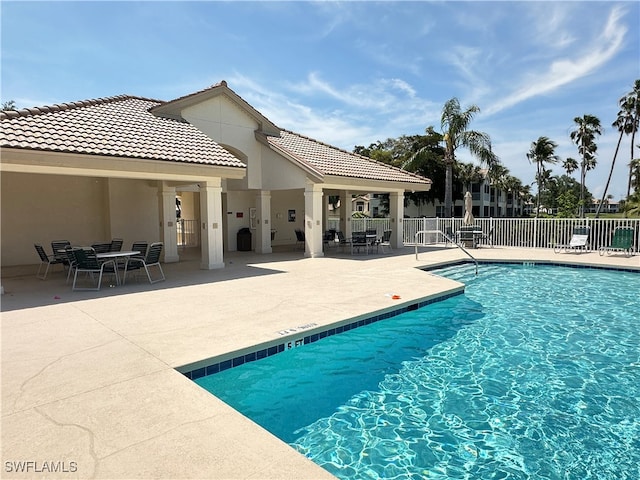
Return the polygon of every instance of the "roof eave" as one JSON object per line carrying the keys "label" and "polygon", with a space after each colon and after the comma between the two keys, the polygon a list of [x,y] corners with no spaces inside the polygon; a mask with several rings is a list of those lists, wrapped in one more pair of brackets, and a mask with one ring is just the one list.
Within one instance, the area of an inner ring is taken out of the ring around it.
{"label": "roof eave", "polygon": [[7,172],[40,173],[65,175],[164,180],[199,181],[212,178],[243,179],[246,175],[246,167],[239,167],[150,159],[97,155],[6,147],[0,147],[0,154],[2,158],[0,165],[0,171]]}

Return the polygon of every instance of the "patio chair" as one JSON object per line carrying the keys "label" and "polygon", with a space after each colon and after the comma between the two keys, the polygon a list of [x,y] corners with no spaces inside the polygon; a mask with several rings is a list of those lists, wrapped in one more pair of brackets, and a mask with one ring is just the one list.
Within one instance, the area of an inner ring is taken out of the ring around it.
{"label": "patio chair", "polygon": [[300,246],[303,250],[305,247],[305,234],[303,230],[299,229],[295,229],[296,241],[296,249]]}
{"label": "patio chair", "polygon": [[95,251],[97,253],[106,253],[111,251],[111,242],[98,242],[91,245],[91,246]]}
{"label": "patio chair", "polygon": [[365,253],[368,253],[369,247],[366,236],[366,232],[353,232],[351,242],[351,254],[353,255],[355,250],[359,250],[364,247]]}
{"label": "patio chair", "polygon": [[[165,280],[165,276],[160,263],[160,257],[163,246],[163,242],[156,242],[151,244],[145,258],[131,257],[125,264],[125,268],[123,278],[123,286],[126,282],[126,274],[131,271],[144,269],[150,284],[151,284]],[[153,279],[150,270],[151,267],[157,267],[160,274],[160,278]]]}
{"label": "patio chair", "polygon": [[383,230],[383,235],[381,239],[378,244],[382,250],[383,255],[385,252],[385,247],[392,251],[391,243],[390,245],[390,240],[392,232],[392,230]]}
{"label": "patio chair", "polygon": [[148,245],[149,244],[145,241],[134,241],[131,247],[131,251],[138,251],[141,253],[138,255],[136,255],[132,258],[145,258],[147,253]]}
{"label": "patio chair", "polygon": [[590,227],[586,226],[577,226],[579,227],[574,227],[572,236],[570,240],[569,244],[556,244],[554,247],[554,253],[560,253],[563,249],[565,252],[574,251],[572,252],[582,251],[586,251],[588,247],[588,240],[590,229]]}
{"label": "patio chair", "polygon": [[475,232],[477,231],[475,226],[461,226],[459,233],[459,243],[460,243],[467,247],[477,248],[479,236]]}
{"label": "patio chair", "polygon": [[494,227],[492,227],[489,231],[488,233],[480,235],[478,239],[478,245],[481,244],[486,244],[493,248],[493,245]]}
{"label": "patio chair", "polygon": [[68,266],[68,270],[66,282],[67,284],[71,278],[71,274],[76,271],[75,270],[77,266],[77,260],[74,252],[74,248],[69,245],[64,250],[65,254],[67,258]]}
{"label": "patio chair", "polygon": [[619,251],[623,252],[627,258],[632,255],[632,250],[634,239],[634,229],[627,227],[619,227],[614,230],[614,234],[610,245],[606,247],[602,247],[598,250],[601,257],[606,253],[610,255],[614,252]]}
{"label": "patio chair", "polygon": [[64,250],[72,244],[67,240],[55,240],[51,242],[52,253],[55,257],[61,261],[65,267],[68,266],[68,262],[66,254]]}
{"label": "patio chair", "polygon": [[330,247],[336,246],[335,240],[336,238],[336,230],[332,229],[325,231],[323,235],[323,245],[325,245],[329,248]]}
{"label": "patio chair", "polygon": [[113,238],[111,242],[109,251],[112,252],[117,252],[121,251],[123,243],[123,239],[119,238]]}
{"label": "patio chair", "polygon": [[[33,244],[40,258],[41,262],[37,272],[36,277],[42,280],[45,280],[47,276],[50,265],[62,264],[64,269],[64,263],[62,259],[57,257],[53,254],[49,255],[45,252],[44,247],[40,244]],[[43,267],[45,267],[44,273],[42,275],[41,272]]]}
{"label": "patio chair", "polygon": [[[97,291],[101,289],[102,279],[105,273],[114,275],[116,280],[116,284],[119,285],[119,280],[117,272],[117,266],[114,259],[107,260],[103,262],[99,262],[96,255],[96,251],[90,247],[78,247],[73,249],[73,254],[75,257],[76,263],[72,288],[73,291],[86,290]],[[97,273],[98,276],[97,285],[90,287],[78,287],[77,283],[79,273],[86,273],[92,280]]]}
{"label": "patio chair", "polygon": [[452,227],[448,226],[450,227],[446,227],[443,233],[444,240],[445,242],[445,246],[448,246],[450,243],[455,245],[456,241],[456,237]]}
{"label": "patio chair", "polygon": [[347,245],[351,246],[351,239],[347,239],[342,231],[338,231],[336,232],[337,238],[337,245],[339,249],[343,250]]}

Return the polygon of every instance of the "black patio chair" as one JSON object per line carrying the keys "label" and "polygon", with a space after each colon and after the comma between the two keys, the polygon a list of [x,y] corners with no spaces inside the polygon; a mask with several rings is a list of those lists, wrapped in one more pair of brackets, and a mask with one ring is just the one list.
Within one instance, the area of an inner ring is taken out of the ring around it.
{"label": "black patio chair", "polygon": [[111,242],[98,242],[91,245],[91,246],[95,251],[97,253],[107,253],[111,251]]}
{"label": "black patio chair", "polygon": [[[115,260],[111,259],[101,262],[98,261],[95,250],[90,247],[80,247],[72,249],[75,257],[76,263],[72,288],[73,291],[84,290],[89,290],[96,291],[100,290],[104,273],[115,275],[116,283],[119,286],[119,280],[117,272],[117,266]],[[93,280],[96,273],[98,276],[97,285],[94,287],[77,287],[78,274],[85,273]]]}
{"label": "black patio chair", "polygon": [[109,251],[112,252],[117,252],[121,251],[123,243],[123,239],[119,238],[113,238],[111,242]]}
{"label": "black patio chair", "polygon": [[[64,269],[64,262],[61,258],[57,258],[55,254],[49,255],[45,252],[44,247],[40,244],[33,244],[40,258],[41,262],[37,272],[36,277],[42,280],[46,279],[50,266],[57,264],[62,264]],[[42,267],[46,267],[44,272],[41,276]]]}
{"label": "black patio chair", "polygon": [[[126,274],[131,271],[144,269],[148,279],[151,284],[165,280],[165,276],[160,263],[160,258],[163,246],[163,242],[155,242],[150,245],[148,252],[145,258],[132,257],[125,263],[125,267],[123,279],[123,286],[126,282]],[[151,267],[157,267],[160,274],[159,278],[153,280],[150,270]]]}
{"label": "black patio chair", "polygon": [[305,248],[305,234],[303,230],[299,229],[295,229],[296,241],[296,248],[300,247],[299,246],[303,249]]}
{"label": "black patio chair", "polygon": [[144,241],[134,241],[131,247],[131,251],[139,251],[140,253],[141,254],[134,255],[133,258],[145,258],[147,253],[148,246],[148,242]]}

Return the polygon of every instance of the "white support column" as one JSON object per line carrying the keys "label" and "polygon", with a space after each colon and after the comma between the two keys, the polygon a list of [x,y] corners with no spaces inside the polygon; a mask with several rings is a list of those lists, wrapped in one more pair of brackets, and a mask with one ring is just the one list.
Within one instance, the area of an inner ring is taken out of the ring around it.
{"label": "white support column", "polygon": [[223,256],[222,209],[222,191],[220,179],[216,181],[209,181],[200,184],[201,230],[201,263],[200,268],[207,270],[222,268],[225,266]]}
{"label": "white support column", "polygon": [[323,192],[320,185],[311,184],[307,184],[304,194],[305,196],[305,257],[311,257],[311,258],[324,256],[323,247],[322,232],[323,218],[322,220],[323,202]]}
{"label": "white support column", "polygon": [[340,192],[340,229],[344,234],[345,238],[351,238],[352,231],[351,224],[352,213],[351,208],[352,208],[351,199],[351,192],[344,190]]}
{"label": "white support column", "polygon": [[404,196],[403,190],[398,192],[389,192],[390,200],[390,205],[389,207],[391,222],[392,235],[390,240],[392,248],[399,248],[404,247],[403,238]]}
{"label": "white support column", "polygon": [[271,238],[271,195],[270,191],[261,191],[256,197],[256,237],[255,249],[256,253],[260,253],[265,254],[272,253]]}
{"label": "white support column", "polygon": [[160,235],[163,246],[164,262],[168,263],[179,262],[179,257],[177,247],[176,200],[176,191],[174,187],[169,187],[163,182],[159,182],[159,191],[160,213],[161,218],[160,223]]}

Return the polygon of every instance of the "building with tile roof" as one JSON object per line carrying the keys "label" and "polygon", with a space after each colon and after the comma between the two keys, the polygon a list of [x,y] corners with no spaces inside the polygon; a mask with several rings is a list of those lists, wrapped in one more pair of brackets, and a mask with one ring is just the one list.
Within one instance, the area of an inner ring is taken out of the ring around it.
{"label": "building with tile roof", "polygon": [[[390,194],[392,223],[401,227],[405,191],[429,190],[430,180],[276,126],[222,82],[205,89],[168,102],[126,95],[0,113],[0,146],[2,181],[2,265],[34,264],[33,242],[47,245],[54,239],[66,239],[80,246],[120,236],[128,244],[139,239],[164,242],[164,262],[179,261],[178,243],[189,233],[192,244],[200,247],[202,269],[224,267],[224,252],[238,249],[239,231],[251,232],[250,250],[270,254],[273,245],[295,245],[295,229],[305,230],[305,257],[323,256],[322,233],[327,224],[328,196],[340,196],[343,205],[354,195],[373,192]],[[350,234],[350,217],[341,215],[340,229]],[[396,228],[395,243],[402,243],[402,228]]]}

